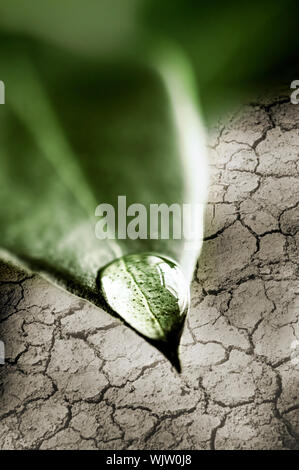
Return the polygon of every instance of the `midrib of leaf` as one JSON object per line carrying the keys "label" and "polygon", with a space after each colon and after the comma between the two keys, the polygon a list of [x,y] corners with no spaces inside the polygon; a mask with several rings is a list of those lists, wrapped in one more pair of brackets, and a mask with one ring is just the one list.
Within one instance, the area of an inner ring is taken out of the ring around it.
{"label": "midrib of leaf", "polygon": [[123,265],[125,270],[130,277],[132,279],[133,283],[140,294],[144,301],[144,304],[148,312],[158,326],[161,334],[165,338],[164,330],[163,329],[158,319],[150,307],[149,302],[146,296],[140,287],[135,277],[130,271],[127,265],[125,260],[121,257],[121,261]]}

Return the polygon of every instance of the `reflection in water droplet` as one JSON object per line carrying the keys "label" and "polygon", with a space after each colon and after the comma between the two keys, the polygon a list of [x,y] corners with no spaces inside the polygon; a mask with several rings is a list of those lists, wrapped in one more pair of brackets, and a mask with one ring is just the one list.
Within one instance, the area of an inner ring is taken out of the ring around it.
{"label": "reflection in water droplet", "polygon": [[183,325],[184,320],[189,308],[189,290],[180,267],[176,263],[158,255],[150,253],[127,255],[114,261],[103,269],[100,273],[98,279],[100,289],[110,307],[129,324],[140,333],[150,339],[164,342],[179,336]]}

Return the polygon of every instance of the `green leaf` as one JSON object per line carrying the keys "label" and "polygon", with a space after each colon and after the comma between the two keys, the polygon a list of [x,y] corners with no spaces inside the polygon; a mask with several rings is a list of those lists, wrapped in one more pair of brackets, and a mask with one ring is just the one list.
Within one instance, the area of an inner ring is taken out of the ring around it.
{"label": "green leaf", "polygon": [[[12,257],[45,275],[69,290],[92,301],[113,314],[118,314],[128,324],[157,345],[179,369],[176,352],[184,318],[188,309],[189,284],[200,248],[199,233],[194,241],[183,239],[149,239],[99,240],[94,233],[98,219],[95,215],[96,207],[103,202],[117,207],[118,195],[126,195],[128,205],[141,202],[149,212],[150,204],[197,203],[204,200],[206,187],[205,145],[191,72],[183,56],[176,51],[168,50],[153,59],[148,66],[129,63],[116,65],[112,63],[101,64],[33,41],[21,42],[8,39],[2,43],[0,51],[1,78],[7,85],[6,105],[0,108],[0,199],[0,245],[7,256]],[[202,204],[195,216],[202,220]]]}

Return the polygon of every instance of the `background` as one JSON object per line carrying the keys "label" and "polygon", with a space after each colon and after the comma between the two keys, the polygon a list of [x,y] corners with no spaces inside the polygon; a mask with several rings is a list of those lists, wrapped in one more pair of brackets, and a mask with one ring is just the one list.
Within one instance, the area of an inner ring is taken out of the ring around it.
{"label": "background", "polygon": [[[77,62],[87,59],[97,64],[109,62],[114,64],[143,63],[166,41],[175,44],[185,52],[193,66],[207,128],[211,181],[205,220],[205,240],[192,285],[191,309],[181,342],[182,375],[178,375],[160,353],[119,321],[93,305],[54,286],[39,276],[0,262],[0,339],[5,343],[6,363],[0,367],[0,449],[299,449],[299,282],[299,105],[290,104],[290,82],[299,78],[297,66],[298,16],[294,1],[215,2],[119,0],[115,2],[88,0],[33,1],[0,0],[0,59],[23,44],[32,44],[31,53],[42,64],[50,63],[51,57],[35,54],[41,44],[51,44],[75,57]],[[9,142],[20,144],[16,132],[9,136]],[[10,200],[1,198],[1,206],[9,208]],[[21,67],[15,80],[23,80]]]}

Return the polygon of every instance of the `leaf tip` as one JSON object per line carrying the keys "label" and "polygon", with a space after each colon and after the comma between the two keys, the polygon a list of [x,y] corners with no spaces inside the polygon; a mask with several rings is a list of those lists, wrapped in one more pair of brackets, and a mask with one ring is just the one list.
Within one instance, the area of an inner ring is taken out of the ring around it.
{"label": "leaf tip", "polygon": [[177,263],[154,253],[129,254],[114,261],[101,270],[98,276],[98,286],[109,307],[120,316],[123,320],[155,346],[166,356],[178,372],[182,371],[177,351],[185,316],[189,309],[189,289],[182,272]]}

